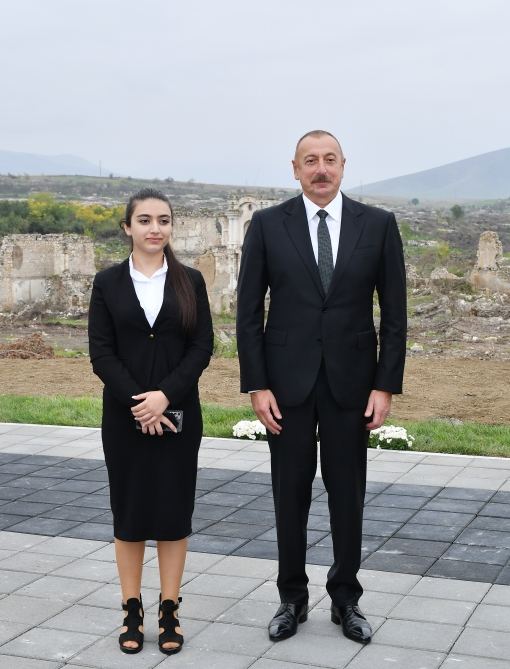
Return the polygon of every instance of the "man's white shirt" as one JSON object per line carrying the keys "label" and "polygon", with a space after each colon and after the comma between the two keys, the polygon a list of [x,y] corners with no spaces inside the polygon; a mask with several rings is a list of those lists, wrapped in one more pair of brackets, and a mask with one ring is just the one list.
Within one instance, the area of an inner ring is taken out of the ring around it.
{"label": "man's white shirt", "polygon": [[335,266],[339,245],[341,224],[342,212],[342,193],[339,191],[335,198],[326,206],[320,207],[314,203],[303,194],[303,198],[308,222],[310,237],[316,262],[318,261],[318,229],[319,219],[317,212],[322,209],[327,212],[326,223],[329,231],[331,242],[333,258],[333,263]]}

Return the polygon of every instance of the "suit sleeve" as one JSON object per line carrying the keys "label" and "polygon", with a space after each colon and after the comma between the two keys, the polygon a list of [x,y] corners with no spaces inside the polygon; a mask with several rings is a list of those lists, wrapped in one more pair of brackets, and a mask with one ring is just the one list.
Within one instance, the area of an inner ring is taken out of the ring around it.
{"label": "suit sleeve", "polygon": [[102,287],[96,276],[93,285],[90,304],[88,326],[90,358],[94,373],[102,380],[106,387],[119,402],[130,407],[136,405],[137,401],[132,399],[132,395],[136,395],[144,391],[134,379],[117,354],[115,331],[113,321],[104,298]]}
{"label": "suit sleeve", "polygon": [[258,389],[269,389],[264,349],[264,303],[268,285],[268,277],[266,263],[266,256],[259,211],[255,213],[249,226],[243,245],[241,262],[237,288],[237,317],[236,321],[238,352],[240,368],[241,392],[245,393]]}
{"label": "suit sleeve", "polygon": [[406,300],[406,277],[402,243],[395,217],[391,214],[383,249],[376,287],[378,295],[381,314],[379,335],[380,339],[380,348],[375,380],[374,389],[382,390],[398,394],[402,393],[402,387],[406,350],[407,313]]}
{"label": "suit sleeve", "polygon": [[209,302],[205,282],[200,273],[195,287],[197,303],[197,321],[193,332],[189,337],[184,355],[172,372],[159,383],[158,387],[168,399],[171,406],[178,408],[180,402],[198,382],[200,376],[209,363],[213,350],[214,337]]}

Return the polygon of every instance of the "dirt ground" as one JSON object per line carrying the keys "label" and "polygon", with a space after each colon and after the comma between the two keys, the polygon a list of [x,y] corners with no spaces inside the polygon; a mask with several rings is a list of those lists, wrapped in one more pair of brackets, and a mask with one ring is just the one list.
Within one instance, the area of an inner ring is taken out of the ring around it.
{"label": "dirt ground", "polygon": [[[399,419],[418,420],[432,418],[450,418],[496,424],[508,424],[510,420],[508,412],[509,404],[508,393],[510,373],[510,362],[504,361],[411,356],[407,360],[404,395],[395,397],[392,414]],[[40,360],[22,360],[0,359],[0,393],[35,395],[53,395],[58,394],[71,396],[100,395],[103,384],[93,375],[88,358],[78,359],[55,358]],[[238,363],[236,359],[215,358],[202,377],[200,384],[202,401],[232,407],[249,405],[249,398],[239,393]]]}

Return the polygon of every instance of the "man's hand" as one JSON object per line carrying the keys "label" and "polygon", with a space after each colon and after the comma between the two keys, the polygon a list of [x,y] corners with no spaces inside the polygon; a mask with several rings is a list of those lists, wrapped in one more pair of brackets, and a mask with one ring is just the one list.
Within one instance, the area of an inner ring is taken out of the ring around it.
{"label": "man's hand", "polygon": [[169,401],[162,391],[158,390],[156,391],[149,391],[132,397],[133,399],[140,400],[138,404],[131,408],[134,418],[139,421],[142,426],[143,434],[148,432],[152,435],[156,434],[161,435],[163,431],[161,426],[162,422],[175,432],[176,429],[168,418],[162,415],[169,405]]}
{"label": "man's hand", "polygon": [[273,394],[268,388],[264,390],[260,390],[250,393],[252,407],[258,418],[266,428],[268,430],[274,435],[278,435],[281,431],[282,427],[275,421],[275,418],[281,419],[282,417],[275,398]]}
{"label": "man's hand", "polygon": [[390,411],[392,398],[392,393],[386,391],[376,390],[372,390],[369,397],[366,410],[364,414],[366,418],[372,417],[370,422],[366,424],[366,430],[372,430],[378,428],[383,424]]}

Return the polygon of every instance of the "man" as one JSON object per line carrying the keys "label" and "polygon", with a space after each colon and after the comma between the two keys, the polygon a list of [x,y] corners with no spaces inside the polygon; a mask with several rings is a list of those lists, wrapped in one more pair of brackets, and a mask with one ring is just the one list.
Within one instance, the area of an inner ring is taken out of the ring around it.
{"label": "man", "polygon": [[[328,496],[334,561],[328,573],[326,588],[331,598],[331,620],[342,626],[345,636],[362,643],[370,642],[372,630],[357,604],[363,590],[356,576],[360,566],[363,505],[366,481],[366,449],[370,430],[382,425],[390,409],[392,393],[401,393],[405,354],[406,322],[405,272],[402,245],[394,214],[355,202],[339,192],[345,161],[339,141],[329,132],[318,130],[307,133],[298,142],[293,163],[294,174],[304,193],[286,202],[255,213],[245,239],[238,283],[237,332],[242,392],[250,392],[253,409],[268,431],[279,556],[278,586],[281,604],[269,626],[269,637],[275,641],[290,637],[307,618],[306,529],[317,460],[317,431],[319,435],[322,477]],[[377,291],[380,307],[379,356],[373,318],[373,290]],[[264,329],[265,294],[270,289],[269,311]]]}

